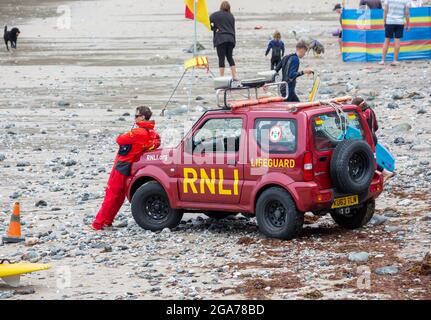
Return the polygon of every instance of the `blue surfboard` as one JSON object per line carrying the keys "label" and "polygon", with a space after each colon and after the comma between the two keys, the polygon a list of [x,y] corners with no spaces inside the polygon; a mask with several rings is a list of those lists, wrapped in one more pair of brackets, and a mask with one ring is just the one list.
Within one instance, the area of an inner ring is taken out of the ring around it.
{"label": "blue surfboard", "polygon": [[[395,171],[395,159],[393,155],[389,152],[389,150],[379,143],[377,143],[376,148],[376,160],[378,165],[382,167],[391,172]],[[362,136],[359,130],[351,126],[347,126],[346,134],[345,138],[348,139],[362,139]]]}

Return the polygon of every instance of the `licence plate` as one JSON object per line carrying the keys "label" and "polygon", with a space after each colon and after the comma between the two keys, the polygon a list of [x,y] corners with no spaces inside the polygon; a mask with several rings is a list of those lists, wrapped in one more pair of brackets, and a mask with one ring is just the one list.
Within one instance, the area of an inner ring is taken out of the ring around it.
{"label": "licence plate", "polygon": [[344,197],[338,198],[336,198],[333,203],[331,208],[334,209],[338,208],[347,207],[351,206],[356,205],[359,203],[358,199],[358,195],[355,195],[351,196]]}

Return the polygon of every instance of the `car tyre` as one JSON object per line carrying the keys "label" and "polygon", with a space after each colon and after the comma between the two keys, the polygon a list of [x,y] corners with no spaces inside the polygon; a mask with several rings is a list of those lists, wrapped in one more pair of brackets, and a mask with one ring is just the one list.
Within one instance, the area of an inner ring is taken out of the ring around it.
{"label": "car tyre", "polygon": [[256,218],[260,232],[269,237],[287,240],[295,238],[302,229],[304,221],[304,214],[298,211],[294,202],[290,194],[284,189],[277,187],[273,187],[264,191],[259,198],[256,205]]}
{"label": "car tyre", "polygon": [[152,181],[144,184],[136,191],[132,198],[131,207],[132,214],[137,224],[142,228],[147,230],[156,231],[162,230],[166,228],[172,229],[180,224],[183,214],[181,210],[172,209],[169,203],[168,197],[162,186],[156,182]]}
{"label": "car tyre", "polygon": [[365,225],[370,221],[374,214],[375,210],[375,200],[373,199],[368,201],[361,206],[357,208],[349,208],[349,213],[346,213],[346,208],[342,209],[336,209],[331,211],[331,215],[334,221],[340,226],[344,228],[353,230],[361,227]]}
{"label": "car tyre", "polygon": [[368,190],[375,173],[375,164],[374,155],[370,146],[363,140],[343,140],[338,143],[333,153],[330,165],[330,174],[333,182],[337,189],[345,193],[359,194]]}

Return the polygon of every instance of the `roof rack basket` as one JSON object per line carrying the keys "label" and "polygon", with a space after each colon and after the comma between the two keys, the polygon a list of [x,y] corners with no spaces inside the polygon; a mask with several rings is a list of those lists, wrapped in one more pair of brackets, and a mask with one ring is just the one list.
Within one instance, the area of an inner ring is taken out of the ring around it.
{"label": "roof rack basket", "polygon": [[[284,86],[287,95],[287,82],[281,81],[277,82],[273,82],[266,77],[247,80],[243,80],[239,82],[235,82],[229,77],[222,77],[218,78],[214,78],[214,82],[216,91],[216,100],[218,108],[228,109],[232,108],[232,105],[240,105],[241,101],[255,99],[257,102],[268,98],[269,95],[259,96],[259,89],[267,93],[269,88],[277,88],[278,95],[277,97],[271,96],[280,100],[285,100],[288,96],[282,96],[281,91]],[[230,100],[228,99],[232,92],[244,92],[242,100]]]}

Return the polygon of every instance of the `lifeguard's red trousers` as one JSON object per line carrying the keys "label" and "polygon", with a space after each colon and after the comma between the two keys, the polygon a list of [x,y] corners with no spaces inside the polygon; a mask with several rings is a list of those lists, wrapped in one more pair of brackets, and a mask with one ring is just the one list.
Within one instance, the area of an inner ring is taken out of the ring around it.
{"label": "lifeguard's red trousers", "polygon": [[125,200],[127,191],[126,187],[126,183],[127,177],[116,170],[114,165],[109,177],[106,189],[105,197],[101,207],[95,219],[92,224],[95,229],[99,230],[103,228],[104,226],[112,224],[118,212],[123,204]]}

